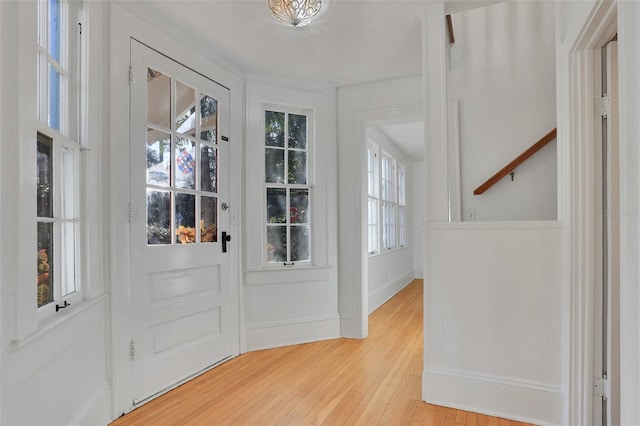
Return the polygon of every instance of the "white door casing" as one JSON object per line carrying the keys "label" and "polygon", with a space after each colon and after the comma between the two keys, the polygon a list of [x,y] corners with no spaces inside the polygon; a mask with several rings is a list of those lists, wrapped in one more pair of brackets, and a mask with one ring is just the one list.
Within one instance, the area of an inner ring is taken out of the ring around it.
{"label": "white door casing", "polygon": [[140,404],[238,353],[237,293],[232,291],[230,279],[231,255],[223,252],[223,232],[229,231],[229,210],[225,208],[229,200],[229,149],[226,137],[229,133],[229,90],[209,79],[136,41],[131,41],[131,76],[130,158],[131,188],[131,269],[132,339],[131,347],[134,405]]}
{"label": "white door casing", "polygon": [[617,52],[617,41],[611,41],[603,48],[601,54],[594,54],[595,90],[597,102],[594,134],[596,139],[595,147],[596,205],[597,229],[595,246],[596,252],[596,278],[594,295],[595,305],[594,350],[594,374],[593,421],[594,425],[612,425],[619,424],[619,328],[620,220],[622,213],[620,207],[618,115]]}

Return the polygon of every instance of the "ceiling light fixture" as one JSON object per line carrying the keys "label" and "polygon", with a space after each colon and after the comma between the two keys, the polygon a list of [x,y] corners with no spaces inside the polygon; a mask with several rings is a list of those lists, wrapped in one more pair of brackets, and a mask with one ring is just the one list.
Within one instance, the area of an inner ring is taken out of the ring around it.
{"label": "ceiling light fixture", "polygon": [[321,0],[268,0],[268,3],[271,10],[278,19],[294,27],[301,27],[307,25],[320,11],[322,4]]}

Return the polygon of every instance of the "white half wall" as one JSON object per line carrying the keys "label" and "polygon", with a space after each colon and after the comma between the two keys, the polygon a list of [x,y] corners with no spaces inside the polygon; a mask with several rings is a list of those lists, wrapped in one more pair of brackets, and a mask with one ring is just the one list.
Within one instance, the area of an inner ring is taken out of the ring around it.
{"label": "white half wall", "polygon": [[450,68],[447,74],[447,92],[449,99],[459,99],[459,120],[462,214],[463,220],[469,220],[469,209],[475,210],[475,220],[554,220],[557,216],[557,199],[556,142],[552,141],[515,170],[514,180],[507,176],[481,195],[473,195],[474,190],[556,126],[554,3],[541,1],[505,2],[454,14],[455,41],[450,50]]}
{"label": "white half wall", "polygon": [[563,296],[562,273],[563,225],[557,222],[494,222],[496,223],[431,224],[426,228],[428,253],[425,292],[425,361],[423,381],[423,399],[427,402],[539,424],[562,424],[564,415],[563,366]]}

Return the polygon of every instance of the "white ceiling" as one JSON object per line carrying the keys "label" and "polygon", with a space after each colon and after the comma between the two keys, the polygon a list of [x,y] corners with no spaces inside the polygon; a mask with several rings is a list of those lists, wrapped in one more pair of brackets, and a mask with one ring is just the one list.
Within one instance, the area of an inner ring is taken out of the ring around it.
{"label": "white ceiling", "polygon": [[424,122],[419,122],[396,124],[379,126],[379,129],[392,140],[414,161],[419,161],[424,159]]}
{"label": "white ceiling", "polygon": [[[310,81],[340,86],[418,75],[422,74],[421,43],[421,16],[429,1],[411,0],[324,0],[321,12],[310,25],[300,28],[292,28],[278,21],[271,13],[265,0],[114,0],[120,6],[198,52],[203,56],[222,65],[229,65],[243,73],[272,75],[301,82]],[[422,158],[422,146],[415,145],[417,140],[423,141],[422,123],[388,126],[383,130],[412,156]],[[497,0],[450,0],[446,3],[447,13],[488,5]]]}
{"label": "white ceiling", "polygon": [[340,86],[421,74],[421,13],[424,3],[416,1],[380,0],[325,0],[320,14],[307,27],[293,28],[275,19],[267,5],[267,0],[234,0],[194,1],[190,0],[152,1],[122,0],[117,3],[140,18],[161,26],[164,31],[198,51],[202,55],[214,60],[221,55],[225,61],[237,65],[242,72],[268,74],[305,81],[309,80]]}

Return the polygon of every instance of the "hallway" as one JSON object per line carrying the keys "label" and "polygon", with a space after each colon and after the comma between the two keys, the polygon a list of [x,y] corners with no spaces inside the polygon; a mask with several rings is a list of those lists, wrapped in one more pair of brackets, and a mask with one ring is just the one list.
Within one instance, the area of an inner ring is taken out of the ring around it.
{"label": "hallway", "polygon": [[423,280],[415,280],[403,290],[373,313],[369,321],[369,337],[363,340],[339,339],[253,352],[242,355],[214,369],[120,418],[113,425],[203,424],[256,425],[277,424],[328,424],[401,425],[414,424],[437,425],[483,425],[518,426],[522,423],[427,404],[421,401],[422,352],[423,334]]}

